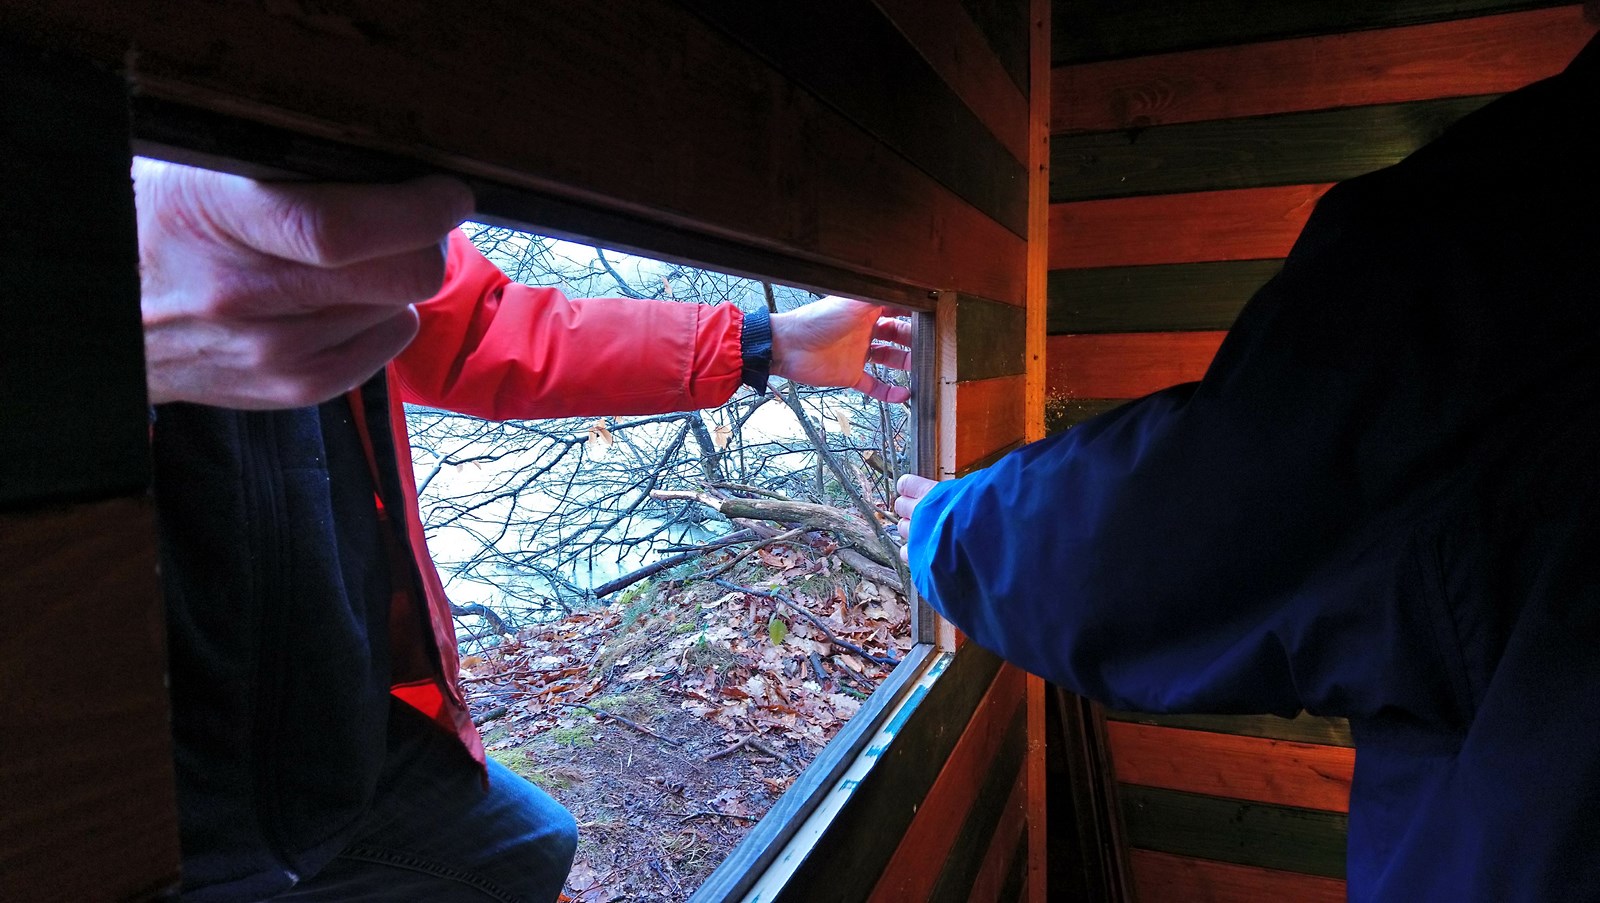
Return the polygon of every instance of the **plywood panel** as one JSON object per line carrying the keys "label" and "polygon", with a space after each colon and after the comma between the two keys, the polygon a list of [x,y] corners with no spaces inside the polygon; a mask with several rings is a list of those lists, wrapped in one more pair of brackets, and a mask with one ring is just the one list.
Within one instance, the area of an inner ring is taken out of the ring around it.
{"label": "plywood panel", "polygon": [[1280,258],[1286,256],[1320,197],[1332,185],[1312,184],[1052,204],[1050,224],[1050,270]]}
{"label": "plywood panel", "polygon": [[1146,850],[1133,850],[1130,854],[1133,879],[1140,900],[1155,903],[1182,901],[1187,903],[1346,903],[1346,883],[1340,879],[1178,856]]}
{"label": "plywood panel", "polygon": [[1559,72],[1596,30],[1584,20],[1581,4],[1560,7],[1420,25],[1199,50],[1057,68],[1054,73],[1052,122],[1056,132],[1100,131],[1457,96],[1503,93]]}
{"label": "plywood panel", "polygon": [[961,383],[956,386],[955,466],[958,471],[970,467],[973,463],[1021,440],[1024,432],[1025,380],[1021,375]]}
{"label": "plywood panel", "polygon": [[1047,385],[1052,398],[1131,399],[1177,384],[1197,380],[1202,376],[1225,336],[1224,332],[1192,332],[1188,333],[1165,333],[1052,336],[1049,340]]}
{"label": "plywood panel", "polygon": [[1106,724],[1115,774],[1120,782],[1233,798],[1341,812],[1347,811],[1355,757],[1354,749],[1119,722]]}

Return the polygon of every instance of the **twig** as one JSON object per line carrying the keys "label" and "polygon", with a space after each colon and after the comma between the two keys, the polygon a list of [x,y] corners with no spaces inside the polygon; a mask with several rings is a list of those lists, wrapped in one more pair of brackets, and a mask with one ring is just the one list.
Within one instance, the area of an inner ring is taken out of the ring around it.
{"label": "twig", "polygon": [[500,705],[472,719],[474,726],[479,726],[503,716],[509,712],[509,706]]}
{"label": "twig", "polygon": [[869,693],[873,692],[875,688],[866,678],[843,661],[836,654],[833,658],[835,666],[847,676],[854,681]]}
{"label": "twig", "polygon": [[752,748],[770,757],[781,761],[791,769],[797,773],[802,770],[790,757],[775,749],[754,734],[750,734],[726,748],[706,757],[707,763],[733,754],[744,748]]}
{"label": "twig", "polygon": [[802,527],[793,529],[773,537],[761,541],[743,550],[730,560],[709,571],[693,576],[689,580],[698,580],[715,578],[726,572],[750,555],[763,548],[790,540],[807,532],[806,528]]}
{"label": "twig", "polygon": [[876,663],[891,666],[898,665],[900,661],[892,656],[879,656],[866,651],[861,647],[840,638],[817,616],[797,603],[779,594],[736,584],[715,577],[712,582],[725,588],[770,599],[785,604],[806,618],[826,635],[831,643]]}
{"label": "twig", "polygon": [[825,684],[828,679],[828,675],[818,652],[813,648],[809,653],[809,659],[817,678],[819,684]]}
{"label": "twig", "polygon": [[679,823],[682,824],[698,817],[709,816],[715,817],[739,819],[749,821],[758,821],[759,817],[724,812],[717,810],[697,810],[687,814],[680,818]]}
{"label": "twig", "polygon": [[741,530],[720,539],[693,549],[674,554],[594,588],[593,592],[596,598],[601,598],[657,573],[688,561],[702,554],[754,538],[755,534],[748,530]]}
{"label": "twig", "polygon": [[630,719],[581,703],[559,702],[555,705],[579,708],[586,710],[601,718],[612,720],[676,747],[683,747],[682,742],[664,736]]}

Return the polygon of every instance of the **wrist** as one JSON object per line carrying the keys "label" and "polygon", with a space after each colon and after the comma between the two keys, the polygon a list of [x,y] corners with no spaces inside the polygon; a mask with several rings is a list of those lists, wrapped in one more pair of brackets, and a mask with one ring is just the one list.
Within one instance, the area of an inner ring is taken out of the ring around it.
{"label": "wrist", "polygon": [[741,354],[741,382],[752,387],[758,393],[765,393],[769,375],[773,372],[774,354],[774,341],[773,318],[764,307],[744,315],[740,338]]}

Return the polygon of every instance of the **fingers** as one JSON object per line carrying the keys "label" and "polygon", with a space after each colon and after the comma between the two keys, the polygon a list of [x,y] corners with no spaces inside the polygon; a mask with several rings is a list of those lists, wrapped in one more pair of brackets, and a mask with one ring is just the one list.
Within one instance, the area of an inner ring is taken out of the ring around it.
{"label": "fingers", "polygon": [[867,359],[868,363],[883,365],[897,370],[906,371],[910,369],[910,354],[909,350],[889,345],[880,345],[876,344],[869,347]]}
{"label": "fingers", "polygon": [[874,341],[887,342],[910,348],[913,344],[914,328],[910,320],[886,317],[882,317],[877,320],[874,328],[872,337]]}
{"label": "fingers", "polygon": [[886,383],[869,373],[863,372],[860,377],[850,388],[877,400],[893,404],[903,403],[910,398],[910,390],[904,387],[896,386]]}
{"label": "fingers", "polygon": [[[897,499],[895,505],[895,511],[903,516],[910,516],[911,507],[915,506],[916,502],[926,495],[937,482],[915,474],[908,473],[901,475],[896,484]],[[909,506],[903,512],[900,506],[902,501],[908,501]]]}
{"label": "fingers", "polygon": [[224,231],[248,248],[282,259],[324,267],[339,267],[419,250],[439,244],[452,228],[471,215],[474,204],[471,192],[463,182],[443,176],[429,176],[397,184],[379,185],[263,183],[208,172],[207,176],[221,181],[207,196],[206,214]]}

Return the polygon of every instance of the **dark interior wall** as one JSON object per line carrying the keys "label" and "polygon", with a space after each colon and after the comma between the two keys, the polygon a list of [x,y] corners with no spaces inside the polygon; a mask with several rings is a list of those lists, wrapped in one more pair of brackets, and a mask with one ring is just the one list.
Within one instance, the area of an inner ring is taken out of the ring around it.
{"label": "dark interior wall", "polygon": [[[1055,0],[1054,11],[1047,412],[1054,430],[1168,385],[1199,378],[1244,302],[1275,272],[1317,199],[1332,183],[1393,163],[1495,96],[1560,70],[1594,32],[1576,4],[1490,0],[1417,0],[1329,4],[1211,0],[1174,4],[1145,0]],[[1110,712],[1107,733],[1134,884],[1144,900],[1342,900],[1345,815],[1353,754],[1343,723],[1315,718],[1161,718]]]}

